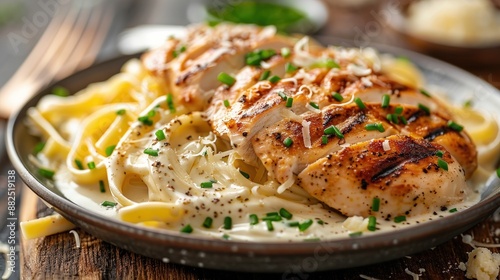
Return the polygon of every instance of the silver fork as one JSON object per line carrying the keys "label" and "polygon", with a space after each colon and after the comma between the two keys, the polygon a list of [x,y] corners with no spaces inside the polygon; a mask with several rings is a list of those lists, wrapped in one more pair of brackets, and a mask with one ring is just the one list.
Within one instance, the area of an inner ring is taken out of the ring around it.
{"label": "silver fork", "polygon": [[100,1],[89,6],[89,1],[70,1],[67,7],[63,7],[55,14],[42,36],[21,66],[0,91],[0,117],[6,119],[39,89],[54,80],[59,79],[89,65],[94,61],[109,30],[114,14],[113,1]]}

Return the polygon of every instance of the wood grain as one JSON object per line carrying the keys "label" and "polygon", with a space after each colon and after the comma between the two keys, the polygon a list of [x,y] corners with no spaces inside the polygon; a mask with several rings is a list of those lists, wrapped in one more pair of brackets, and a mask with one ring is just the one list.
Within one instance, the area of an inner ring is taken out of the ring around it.
{"label": "wood grain", "polygon": [[[420,274],[423,279],[465,279],[465,272],[458,268],[461,262],[467,262],[468,254],[473,248],[462,241],[460,236],[437,247],[424,252],[385,263],[344,270],[318,272],[306,274],[268,274],[232,272],[195,268],[163,262],[159,260],[149,258],[123,250],[96,238],[77,228],[81,243],[81,247],[77,248],[73,234],[66,232],[33,240],[22,240],[21,257],[22,255],[21,274],[23,279],[170,279],[174,280],[221,279],[261,280],[268,279],[362,279],[362,275],[379,279],[413,279],[405,270]],[[471,234],[476,241],[488,243],[499,243],[500,236],[495,235],[495,229],[500,229],[500,221],[496,221],[491,217],[464,234]],[[21,220],[48,215],[52,213],[33,193],[26,191],[23,195],[23,211],[21,215]],[[492,248],[492,252],[499,252],[498,248]]]}

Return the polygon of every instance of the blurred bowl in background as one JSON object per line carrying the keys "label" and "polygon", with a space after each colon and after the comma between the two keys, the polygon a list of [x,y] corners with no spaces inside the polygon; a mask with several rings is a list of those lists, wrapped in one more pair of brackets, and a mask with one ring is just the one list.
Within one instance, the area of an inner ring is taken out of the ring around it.
{"label": "blurred bowl in background", "polygon": [[300,1],[302,0],[277,0],[273,1],[253,0],[222,0],[218,1],[201,0],[192,2],[188,9],[188,19],[193,23],[207,21],[210,23],[214,23],[225,21],[237,23],[242,23],[255,24],[264,26],[269,25],[275,25],[279,31],[290,33],[298,33],[311,34],[317,32],[321,27],[325,25],[328,19],[328,10],[322,1],[316,0]]}
{"label": "blurred bowl in background", "polygon": [[[412,49],[463,67],[499,66],[500,62],[500,11],[496,9],[494,5],[487,0],[492,8],[478,7],[459,7],[465,0],[452,0],[452,6],[447,11],[441,11],[445,6],[443,1],[434,5],[436,1],[422,0],[387,0],[381,7],[381,11],[385,16],[386,23],[395,40],[400,41]],[[470,8],[476,8],[480,11],[487,12],[482,18],[488,17],[491,21],[471,22],[475,20],[482,20],[480,14]]]}

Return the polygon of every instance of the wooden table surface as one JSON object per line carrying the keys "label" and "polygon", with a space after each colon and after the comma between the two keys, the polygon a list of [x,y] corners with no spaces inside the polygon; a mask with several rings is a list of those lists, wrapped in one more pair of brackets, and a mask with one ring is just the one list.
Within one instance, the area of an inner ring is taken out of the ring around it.
{"label": "wooden table surface", "polygon": [[[77,228],[81,243],[81,247],[77,248],[73,234],[66,232],[42,238],[29,240],[22,240],[21,257],[21,274],[23,279],[75,279],[79,278],[90,279],[167,279],[178,280],[213,279],[239,279],[244,280],[257,279],[261,280],[266,279],[414,279],[408,272],[419,273],[422,279],[465,279],[465,272],[458,268],[461,262],[466,263],[468,259],[468,254],[473,248],[463,242],[460,236],[434,248],[426,250],[420,253],[384,263],[362,267],[342,270],[295,274],[271,274],[231,272],[189,267],[161,261],[141,256],[116,247],[100,240]],[[495,235],[495,229],[500,228],[500,220],[491,217],[464,233],[473,236],[474,240],[486,243],[499,243],[500,236]],[[52,213],[32,192],[27,189],[23,196],[21,220],[45,216]],[[499,248],[491,248],[492,252],[500,252]]]}
{"label": "wooden table surface", "polygon": [[[420,274],[421,279],[465,279],[465,272],[460,269],[458,264],[467,262],[468,254],[473,248],[462,241],[460,236],[434,248],[426,250],[420,253],[384,263],[351,269],[290,275],[229,272],[190,267],[169,263],[141,256],[116,247],[100,240],[76,228],[81,240],[81,248],[76,248],[74,236],[67,232],[33,240],[21,240],[21,274],[23,279],[72,279],[76,278],[93,279],[207,279],[365,279],[414,279],[410,272]],[[320,31],[320,35],[338,34],[356,37],[356,28],[362,31],[371,21],[377,22],[372,9],[365,10],[364,21],[360,21],[342,29],[338,22],[345,20],[352,20],[347,12],[328,7],[336,20],[330,20],[326,27]],[[487,243],[499,243],[500,237],[494,230],[500,228],[500,221],[490,217],[463,234],[471,234],[476,241]],[[21,220],[45,216],[52,213],[31,191],[27,190],[23,194]],[[473,67],[467,69],[500,89],[500,66],[491,68]],[[384,34],[377,35],[373,42],[384,41]],[[492,252],[500,252],[499,248],[491,248]],[[351,11],[351,17],[357,12]]]}

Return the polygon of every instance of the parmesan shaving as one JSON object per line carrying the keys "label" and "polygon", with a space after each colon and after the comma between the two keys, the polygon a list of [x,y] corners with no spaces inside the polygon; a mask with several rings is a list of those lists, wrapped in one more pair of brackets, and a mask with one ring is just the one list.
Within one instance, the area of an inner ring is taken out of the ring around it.
{"label": "parmesan shaving", "polygon": [[407,268],[405,268],[405,273],[413,277],[413,280],[417,280],[420,278],[418,277],[422,275],[420,274],[419,274],[412,272]]}
{"label": "parmesan shaving", "polygon": [[390,145],[389,140],[384,140],[382,146],[383,146],[383,150],[387,152],[388,151],[391,149]]}
{"label": "parmesan shaving", "polygon": [[286,190],[290,188],[294,184],[295,180],[293,176],[290,176],[286,181],[277,188],[277,193],[280,194],[284,192]]}
{"label": "parmesan shaving", "polygon": [[305,107],[310,111],[314,112],[315,113],[321,113],[321,110],[313,107],[313,106],[310,105],[310,103],[307,103]]}
{"label": "parmesan shaving", "polygon": [[347,69],[347,70],[353,73],[354,75],[359,76],[366,76],[371,74],[372,72],[373,71],[369,68],[364,67],[359,65],[353,64],[348,64]]}
{"label": "parmesan shaving", "polygon": [[78,232],[77,232],[74,230],[70,230],[69,232],[71,235],[72,233],[75,239],[76,247],[76,248],[80,248],[81,244],[80,242],[80,238]]}
{"label": "parmesan shaving", "polygon": [[307,67],[315,62],[317,59],[309,53],[309,47],[308,45],[309,41],[309,37],[305,36],[297,42],[294,46],[294,52],[293,63],[298,66],[303,67]]}
{"label": "parmesan shaving", "polygon": [[298,83],[297,78],[293,77],[289,77],[291,78],[285,78],[280,80],[280,82],[284,83],[288,82],[292,82],[294,85],[296,87]]}
{"label": "parmesan shaving", "polygon": [[310,127],[311,122],[304,120],[302,122],[302,130],[304,146],[307,148],[311,148],[311,146]]}

